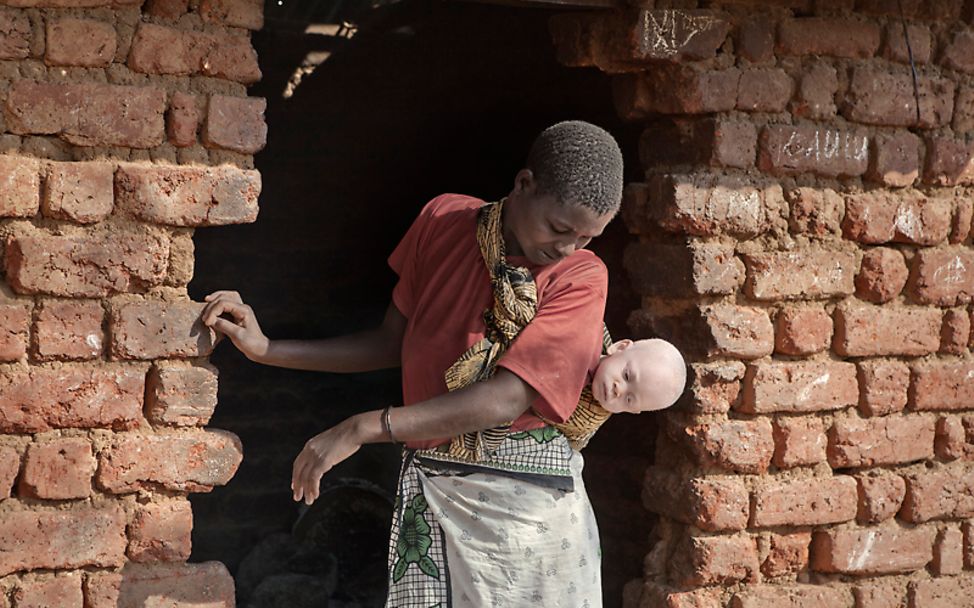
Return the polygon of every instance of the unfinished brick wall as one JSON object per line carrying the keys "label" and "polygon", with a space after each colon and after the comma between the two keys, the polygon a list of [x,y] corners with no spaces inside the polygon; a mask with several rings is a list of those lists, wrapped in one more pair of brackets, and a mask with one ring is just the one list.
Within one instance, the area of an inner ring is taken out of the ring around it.
{"label": "unfinished brick wall", "polygon": [[641,579],[627,586],[626,607],[960,608],[974,606],[974,397],[970,304],[974,295],[974,251],[970,242],[974,177],[974,35],[969,8],[961,0],[902,1],[918,75],[919,116],[898,1],[662,2],[641,2],[642,9],[555,17],[551,28],[563,63],[614,72],[614,93],[620,116],[645,125],[640,154],[647,181],[629,185],[623,215],[634,236],[625,262],[644,305],[629,318],[635,335],[660,335],[676,342],[692,360],[693,380],[687,399],[663,418],[655,464],[647,473],[643,494],[646,507],[661,516]]}
{"label": "unfinished brick wall", "polygon": [[260,182],[250,156],[265,144],[264,100],[247,97],[246,86],[261,78],[249,31],[262,25],[262,3],[255,0],[147,0],[11,0],[0,5],[0,210],[4,275],[0,311],[0,607],[104,608],[118,605],[233,606],[233,581],[221,563],[188,564],[192,515],[186,493],[208,491],[232,478],[243,455],[239,440],[230,433],[204,429],[216,403],[216,370],[206,363],[213,337],[195,322],[202,304],[190,301],[185,288],[193,275],[193,228],[255,221]]}

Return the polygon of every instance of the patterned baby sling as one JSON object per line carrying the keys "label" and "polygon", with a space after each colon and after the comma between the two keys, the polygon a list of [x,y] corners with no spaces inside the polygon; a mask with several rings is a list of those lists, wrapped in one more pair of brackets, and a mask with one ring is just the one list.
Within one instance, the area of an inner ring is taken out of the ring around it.
{"label": "patterned baby sling", "polygon": [[[483,315],[486,327],[485,337],[469,348],[444,374],[448,390],[453,391],[490,378],[495,372],[498,361],[537,312],[537,290],[532,273],[526,268],[507,264],[502,231],[502,211],[505,200],[486,204],[478,211],[477,240],[490,278],[494,300],[492,308],[486,310]],[[583,388],[577,408],[563,424],[538,417],[562,433],[574,449],[581,450],[610,415],[593,396],[590,384]],[[482,461],[499,447],[511,430],[512,421],[494,429],[465,433],[454,438],[449,445],[448,454],[456,460],[474,463]],[[612,342],[607,329],[603,326],[603,355]]]}

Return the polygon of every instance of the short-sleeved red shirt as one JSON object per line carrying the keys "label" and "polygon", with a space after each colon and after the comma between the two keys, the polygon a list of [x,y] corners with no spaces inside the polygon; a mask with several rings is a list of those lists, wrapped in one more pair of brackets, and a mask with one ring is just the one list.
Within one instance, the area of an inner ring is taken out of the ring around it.
{"label": "short-sleeved red shirt", "polygon": [[[393,292],[393,302],[408,321],[402,347],[403,400],[407,406],[447,393],[444,373],[459,356],[484,336],[483,312],[493,304],[490,280],[476,240],[477,213],[484,201],[463,195],[446,194],[429,201],[388,260],[400,278]],[[580,250],[555,264],[544,266],[533,265],[524,257],[508,256],[508,261],[531,270],[538,289],[538,313],[497,363],[520,377],[540,394],[532,408],[548,419],[564,422],[573,412],[588,373],[597,366],[602,346],[602,325],[607,289],[607,270],[599,258],[589,250]],[[530,430],[544,425],[530,410],[514,422],[513,430]],[[409,443],[414,448],[434,447],[450,439]]]}

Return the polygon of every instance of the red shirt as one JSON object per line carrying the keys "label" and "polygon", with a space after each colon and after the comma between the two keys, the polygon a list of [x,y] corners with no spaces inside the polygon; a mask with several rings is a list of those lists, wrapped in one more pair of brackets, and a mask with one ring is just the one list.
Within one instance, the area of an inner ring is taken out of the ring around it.
{"label": "red shirt", "polygon": [[[408,321],[401,349],[404,402],[407,406],[447,393],[444,373],[464,351],[484,337],[483,312],[494,304],[490,281],[476,238],[477,213],[484,201],[463,195],[446,194],[429,201],[388,260],[400,278],[393,292],[393,302]],[[538,313],[497,363],[517,375],[540,393],[532,409],[549,419],[564,422],[573,412],[588,373],[597,366],[601,351],[603,318],[607,289],[607,270],[599,258],[589,250],[579,250],[557,263],[545,266],[534,265],[521,256],[507,256],[510,263],[528,268],[534,276],[538,291]],[[545,424],[529,410],[514,422],[513,430],[529,430]],[[450,441],[446,439],[409,443],[413,448],[428,448]]]}

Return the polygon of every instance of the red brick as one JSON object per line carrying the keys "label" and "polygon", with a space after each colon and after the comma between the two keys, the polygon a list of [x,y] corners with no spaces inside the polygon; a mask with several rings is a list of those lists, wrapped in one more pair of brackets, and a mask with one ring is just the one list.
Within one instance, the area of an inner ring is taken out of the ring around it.
{"label": "red brick", "polygon": [[780,468],[791,468],[797,466],[817,464],[826,460],[826,447],[827,443],[822,420],[815,418],[779,418],[774,421],[773,430],[775,445],[774,464]]}
{"label": "red brick", "polygon": [[116,178],[116,192],[119,206],[146,221],[177,226],[211,226],[254,222],[257,216],[257,202],[261,187],[260,173],[254,170],[243,170],[230,166],[211,167],[153,166],[124,164],[120,166]]}
{"label": "red brick", "polygon": [[876,582],[858,585],[853,590],[856,602],[856,608],[901,608],[905,605],[906,581],[896,579],[880,578]]}
{"label": "red brick", "polygon": [[858,376],[861,391],[859,403],[860,411],[867,416],[879,416],[902,411],[907,404],[910,379],[910,371],[906,364],[895,360],[874,360],[857,362]]}
{"label": "red brick", "polygon": [[856,404],[859,398],[855,364],[843,362],[810,362],[769,362],[750,365],[744,380],[744,389],[741,410],[750,413],[787,412],[807,412],[840,409]]}
{"label": "red brick", "polygon": [[903,255],[897,250],[889,248],[873,248],[868,250],[863,257],[859,273],[855,280],[857,296],[865,300],[876,303],[882,303],[890,301],[900,293],[906,284],[909,275]]}
{"label": "red brick", "polygon": [[117,42],[115,29],[111,23],[85,19],[61,18],[47,22],[47,34],[45,52],[45,61],[48,65],[67,66],[106,67],[111,64],[116,54]]}
{"label": "red brick", "polygon": [[917,120],[916,99],[911,72],[905,69],[898,69],[893,73],[870,67],[861,67],[854,69],[842,113],[850,120],[863,123],[892,126],[933,128],[949,124],[953,113],[954,97],[954,83],[948,79],[926,76],[917,79],[920,96],[920,116]]}
{"label": "red brick", "polygon": [[929,0],[921,3],[921,17],[929,20],[938,21],[955,22],[960,20],[964,11],[965,0]]}
{"label": "red brick", "polygon": [[906,475],[907,489],[904,503],[899,515],[907,522],[920,523],[936,519],[968,518],[974,515],[974,469],[956,464],[937,469]]}
{"label": "red brick", "polygon": [[618,113],[626,120],[637,120],[651,113],[668,114],[702,114],[732,110],[735,106],[740,70],[736,68],[715,71],[698,69],[690,64],[662,65],[643,74],[618,77],[613,80],[614,97]]}
{"label": "red brick", "polygon": [[815,62],[810,65],[800,77],[796,98],[791,110],[795,116],[816,119],[829,118],[835,115],[837,110],[834,98],[838,88],[838,79],[836,69],[829,64],[822,62]]}
{"label": "red brick", "polygon": [[172,98],[167,118],[167,132],[170,143],[178,147],[186,147],[196,144],[198,127],[201,119],[200,113],[197,107],[196,97],[182,92],[175,92]]}
{"label": "red brick", "polygon": [[794,82],[790,76],[780,68],[750,68],[742,71],[738,87],[737,108],[741,110],[763,112],[783,112],[792,96],[794,88]]}
{"label": "red brick", "polygon": [[106,218],[112,211],[114,204],[114,167],[111,163],[97,162],[59,162],[50,164],[46,177],[42,205],[43,212],[46,217],[73,221],[84,224],[96,223]]}
{"label": "red brick", "polygon": [[847,238],[868,244],[880,244],[892,241],[920,245],[935,245],[946,240],[950,232],[953,209],[951,200],[944,198],[929,198],[918,191],[893,192],[889,191],[869,191],[846,196],[846,213],[843,223],[843,231]]}
{"label": "red brick", "polygon": [[754,165],[757,146],[757,130],[754,124],[748,122],[709,118],[673,118],[655,121],[647,127],[640,140],[640,160],[643,166],[698,164],[747,168]]}
{"label": "red brick", "polygon": [[908,608],[974,608],[974,580],[969,577],[946,577],[932,579],[911,581],[909,585],[908,598]]}
{"label": "red brick", "polygon": [[759,569],[759,561],[756,540],[752,537],[742,534],[731,536],[688,537],[678,545],[672,560],[673,564],[673,574],[677,584],[683,587],[691,587],[720,584],[730,584],[752,578]]}
{"label": "red brick", "polygon": [[728,606],[732,608],[842,608],[850,606],[852,602],[849,592],[844,588],[830,587],[822,585],[802,584],[772,585],[749,586],[745,590],[736,592]]}
{"label": "red brick", "polygon": [[32,34],[30,19],[25,11],[3,8],[0,12],[0,59],[26,59],[30,54],[30,45]]}
{"label": "red brick", "polygon": [[935,442],[935,449],[938,457],[944,460],[952,460],[961,459],[970,461],[974,460],[974,416],[955,417],[951,416],[941,416],[937,422],[937,434]]}
{"label": "red brick", "polygon": [[6,102],[7,127],[11,132],[22,135],[56,135],[71,144],[82,146],[120,146],[138,148],[152,148],[164,142],[165,92],[159,88],[108,85],[104,84],[69,84],[39,83],[26,80],[13,81]]}
{"label": "red brick", "polygon": [[120,567],[125,559],[125,515],[120,507],[99,508],[82,507],[61,511],[7,511],[0,520],[0,571],[3,575],[34,569],[72,569],[86,566],[105,567]]}
{"label": "red brick", "polygon": [[811,532],[796,532],[788,534],[771,534],[769,541],[769,548],[767,556],[761,566],[761,570],[766,576],[775,577],[798,572],[806,569],[808,564],[809,546],[811,542]]}
{"label": "red brick", "polygon": [[963,538],[960,529],[952,527],[940,530],[935,544],[931,566],[932,573],[937,576],[955,575],[960,574],[963,568]]}
{"label": "red brick", "polygon": [[749,493],[741,481],[733,478],[688,478],[662,467],[652,466],[647,469],[642,489],[642,500],[645,507],[651,511],[710,532],[738,531],[747,528],[749,513]]}
{"label": "red brick", "polygon": [[[835,310],[835,335],[832,346],[836,353],[844,357],[879,356],[889,355],[920,356],[937,352],[940,346],[940,335],[943,316],[941,309],[924,307],[902,307],[878,306],[862,303],[838,306]],[[895,333],[889,330],[896,328]]]}
{"label": "red brick", "polygon": [[951,69],[967,73],[974,73],[974,32],[970,28],[958,30],[954,33],[953,37],[944,49],[941,55],[940,63]]}
{"label": "red brick", "polygon": [[767,470],[774,452],[774,445],[771,423],[765,419],[749,420],[736,420],[699,424],[684,429],[688,444],[698,460],[705,466],[714,466],[725,470],[744,473],[761,473]]}
{"label": "red brick", "polygon": [[212,95],[209,101],[206,120],[203,127],[202,138],[204,145],[215,148],[224,148],[247,154],[253,154],[261,150],[266,145],[267,127],[264,117],[266,106],[266,100],[262,98],[247,98]]}
{"label": "red brick", "polygon": [[755,359],[770,355],[774,348],[774,330],[767,312],[761,308],[736,306],[732,304],[717,304],[702,306],[700,310],[705,327],[705,339],[708,355],[712,357],[723,357],[747,359]]}
{"label": "red brick", "polygon": [[967,350],[967,346],[971,335],[970,328],[970,315],[966,310],[960,309],[953,309],[945,312],[941,332],[941,339],[940,352],[951,354],[962,354]]}
{"label": "red brick", "polygon": [[912,295],[919,303],[943,306],[952,306],[970,302],[974,293],[974,253],[968,247],[956,245],[932,249],[919,249],[914,257],[911,279],[908,288]]}
{"label": "red brick", "polygon": [[18,304],[2,304],[0,308],[0,352],[0,361],[8,362],[21,360],[26,354],[31,318],[31,312],[26,306]]}
{"label": "red brick", "polygon": [[144,7],[145,13],[157,18],[175,21],[188,12],[189,4],[189,0],[146,0]]}
{"label": "red brick", "polygon": [[605,18],[591,13],[560,13],[549,18],[548,22],[549,30],[555,50],[556,59],[562,65],[570,67],[596,67],[596,46],[602,45],[601,32],[605,26]]}
{"label": "red brick", "polygon": [[906,484],[901,476],[890,474],[879,474],[875,475],[858,477],[858,484],[859,499],[857,520],[861,523],[878,523],[892,518],[901,508],[906,493]]}
{"label": "red brick", "polygon": [[753,496],[753,512],[751,525],[757,527],[821,525],[849,521],[856,517],[857,507],[857,483],[849,475],[823,478],[806,478],[777,482],[769,482],[757,488]]}
{"label": "red brick", "polygon": [[167,362],[158,362],[153,367],[147,379],[146,406],[146,416],[152,423],[179,426],[203,426],[208,422],[214,411],[217,404],[217,369],[209,364],[183,366]]}
{"label": "red brick", "polygon": [[265,4],[260,0],[201,0],[199,11],[203,21],[254,30],[263,29],[264,19],[263,9]]}
{"label": "red brick", "polygon": [[82,585],[82,572],[70,572],[52,576],[38,576],[22,578],[17,584],[12,596],[15,608],[82,608],[83,604]]}
{"label": "red brick", "polygon": [[880,45],[880,28],[876,23],[833,18],[801,18],[782,21],[779,26],[778,33],[777,50],[779,54],[798,55],[821,55],[852,58],[868,58],[876,53]]}
{"label": "red brick", "polygon": [[14,156],[0,155],[0,183],[3,187],[0,191],[0,217],[30,217],[37,214],[40,203],[40,190],[39,163],[34,159]]}
{"label": "red brick", "polygon": [[860,176],[866,172],[868,165],[868,138],[865,132],[859,129],[851,130],[842,130],[810,125],[769,125],[762,130],[759,141],[758,167],[765,171],[775,174],[812,173],[828,177],[847,176]]}
{"label": "red brick", "polygon": [[64,301],[48,300],[38,309],[34,329],[35,357],[40,360],[67,359],[91,359],[101,355],[104,341],[102,326],[104,312],[100,301]]}
{"label": "red brick", "polygon": [[863,419],[848,418],[836,420],[829,433],[828,462],[834,469],[905,463],[933,458],[935,422],[930,416],[916,416],[901,416],[875,417]]}
{"label": "red brick", "polygon": [[959,197],[955,199],[955,207],[951,231],[949,238],[949,242],[953,244],[961,243],[967,239],[971,231],[972,221],[974,218],[974,202],[969,199]]}
{"label": "red brick", "polygon": [[624,263],[634,290],[641,295],[664,295],[670,297],[697,295],[718,295],[735,293],[744,281],[744,264],[735,255],[733,246],[689,240],[677,243],[632,243],[626,247]]}
{"label": "red brick", "polygon": [[[15,481],[20,471],[21,459],[20,453],[16,450],[10,447],[0,445],[0,501],[10,498],[12,489]],[[745,501],[746,499],[746,490],[745,492]]]}
{"label": "red brick", "polygon": [[814,533],[811,549],[811,566],[815,571],[862,575],[891,574],[911,572],[925,567],[932,560],[932,549],[936,531],[935,527],[922,527],[908,529],[892,524],[867,528],[858,528],[819,530]]}
{"label": "red brick", "polygon": [[119,359],[154,359],[170,357],[195,357],[208,356],[213,350],[213,332],[202,325],[198,318],[204,304],[187,301],[171,301],[145,300],[125,302],[119,305],[113,310],[110,321],[112,341],[111,352],[113,357]]}
{"label": "red brick", "polygon": [[744,256],[747,278],[744,288],[748,296],[756,300],[771,301],[791,299],[824,299],[853,293],[856,264],[855,254],[849,252],[810,248],[798,251],[777,251],[748,254]]}
{"label": "red brick", "polygon": [[100,487],[116,494],[160,487],[179,492],[209,492],[213,486],[226,484],[235,473],[242,459],[242,446],[237,436],[225,431],[193,431],[187,432],[147,435],[128,433],[115,435],[110,446],[100,453],[100,464],[96,479]]}
{"label": "red brick", "polygon": [[185,31],[148,23],[141,23],[134,37],[128,59],[128,67],[137,72],[153,74],[190,75],[198,74],[232,80],[247,84],[257,82],[261,77],[256,54],[247,37],[203,32]]}
{"label": "red brick", "polygon": [[803,234],[813,237],[827,237],[839,233],[840,225],[844,212],[844,199],[832,189],[826,188],[797,187],[787,191],[785,195],[786,199],[790,204],[789,226],[794,234]]}
{"label": "red brick", "polygon": [[33,368],[29,371],[6,371],[0,374],[0,433],[30,433],[46,431],[52,428],[92,428],[103,427],[123,429],[135,426],[141,418],[142,402],[144,391],[144,373],[128,367],[93,368],[64,366],[59,368]]}
{"label": "red brick", "polygon": [[879,133],[873,139],[869,170],[866,175],[867,179],[893,187],[904,187],[912,185],[919,178],[919,154],[921,142],[918,136],[906,131],[900,131],[893,134]]}
{"label": "red brick", "polygon": [[826,350],[830,344],[833,330],[832,319],[822,308],[814,307],[792,307],[781,309],[775,319],[775,351],[780,353],[794,355],[807,355]]}
{"label": "red brick", "polygon": [[774,24],[769,16],[761,15],[755,15],[743,20],[738,27],[735,50],[739,56],[755,63],[764,63],[774,60],[774,47],[775,37]]}
{"label": "red brick", "polygon": [[661,175],[652,177],[649,181],[649,196],[654,203],[651,210],[659,225],[669,231],[701,236],[728,234],[743,236],[754,236],[763,232],[770,226],[769,214],[783,206],[783,195],[779,185],[760,180],[734,176],[720,176],[712,174],[692,174],[688,175]]}
{"label": "red brick", "polygon": [[974,130],[974,87],[966,84],[960,84],[955,102],[954,115],[952,123],[953,130],[957,133],[962,133]]}
{"label": "red brick", "polygon": [[970,521],[962,523],[962,530],[964,537],[964,563],[966,569],[974,569],[974,522]]}
{"label": "red brick", "polygon": [[930,136],[926,142],[926,160],[923,179],[926,183],[943,186],[969,185],[974,184],[974,163],[971,158],[974,154],[974,147],[963,140],[946,137]]}
{"label": "red brick", "polygon": [[91,480],[96,468],[96,462],[92,452],[92,447],[89,439],[77,437],[63,437],[48,441],[31,444],[26,453],[24,469],[19,488],[19,494],[36,498],[58,500],[85,498],[92,494]]}
{"label": "red brick", "polygon": [[[912,51],[912,58],[915,63],[928,63],[931,58],[933,43],[933,38],[929,27],[921,24],[911,23],[906,27],[908,32],[904,33],[904,25],[900,20],[887,24],[883,56],[893,61],[906,64],[910,63],[910,51]],[[909,51],[907,47],[907,35],[909,39]]]}
{"label": "red brick", "polygon": [[910,391],[909,395],[911,408],[918,410],[953,410],[970,409],[974,400],[974,383],[970,382],[974,375],[974,364],[967,361],[956,362],[950,361],[929,361],[913,365]]}
{"label": "red brick", "polygon": [[129,564],[120,572],[95,572],[87,576],[85,587],[86,608],[146,607],[155,605],[180,607],[231,608],[235,607],[234,592],[234,580],[223,564],[218,562],[205,562],[189,564],[177,563]]}
{"label": "red brick", "polygon": [[743,363],[737,362],[722,362],[718,363],[697,363],[691,364],[692,374],[690,389],[690,409],[695,413],[726,413],[737,401],[740,392],[741,384],[746,369]]}
{"label": "red brick", "polygon": [[130,559],[136,562],[174,562],[185,561],[190,557],[193,516],[190,503],[185,500],[174,500],[161,503],[151,503],[144,506],[137,512],[128,528],[129,542],[127,553]]}
{"label": "red brick", "polygon": [[73,297],[99,297],[114,293],[143,289],[161,283],[164,277],[169,256],[168,243],[163,236],[147,232],[115,232],[80,236],[58,236],[37,234],[14,237],[8,240],[5,260],[8,281],[18,293],[59,295]]}

